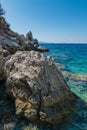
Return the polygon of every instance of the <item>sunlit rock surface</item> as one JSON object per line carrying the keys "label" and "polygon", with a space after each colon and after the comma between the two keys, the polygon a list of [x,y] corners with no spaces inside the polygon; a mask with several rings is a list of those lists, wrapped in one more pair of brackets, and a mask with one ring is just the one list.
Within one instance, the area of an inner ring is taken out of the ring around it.
{"label": "sunlit rock surface", "polygon": [[36,121],[40,120],[45,121],[52,123],[58,123],[64,115],[65,115],[70,112],[75,102],[75,97],[73,93],[71,92],[64,79],[60,71],[58,70],[53,61],[50,57],[47,57],[35,51],[25,52],[20,51],[11,57],[11,59],[6,62],[5,66],[5,70],[4,70],[7,76],[7,80],[6,89],[8,94],[12,96],[11,97],[15,99],[16,113],[17,115],[26,117],[28,120],[32,121]]}

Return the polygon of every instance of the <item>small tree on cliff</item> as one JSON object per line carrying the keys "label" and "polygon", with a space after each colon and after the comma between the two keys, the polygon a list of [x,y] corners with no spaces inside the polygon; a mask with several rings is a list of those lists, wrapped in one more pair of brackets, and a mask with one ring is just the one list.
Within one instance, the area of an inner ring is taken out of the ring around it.
{"label": "small tree on cliff", "polygon": [[3,16],[5,13],[4,9],[2,7],[0,2],[0,26],[4,25],[5,26],[9,28],[10,26],[9,22],[8,24],[7,22]]}
{"label": "small tree on cliff", "polygon": [[4,15],[5,13],[5,12],[2,7],[0,3],[0,16]]}

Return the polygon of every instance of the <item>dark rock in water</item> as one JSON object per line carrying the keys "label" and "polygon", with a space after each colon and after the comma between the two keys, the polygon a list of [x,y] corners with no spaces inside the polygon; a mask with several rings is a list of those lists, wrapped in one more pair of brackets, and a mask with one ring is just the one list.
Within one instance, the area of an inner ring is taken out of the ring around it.
{"label": "dark rock in water", "polygon": [[6,89],[8,94],[13,98],[15,99],[16,114],[20,116],[22,116],[26,117],[29,121],[36,122],[39,120],[44,121],[55,124],[55,123],[59,123],[62,118],[70,112],[72,108],[75,103],[75,99],[76,100],[74,95],[70,90],[65,81],[60,71],[58,70],[53,61],[50,57],[47,57],[43,55],[38,52],[33,51],[27,52],[29,51],[25,52],[20,51],[11,57],[11,59],[6,62],[4,71],[7,77]]}
{"label": "dark rock in water", "polygon": [[47,48],[42,46],[38,46],[40,47],[37,47],[37,51],[42,52],[48,52],[50,50]]}

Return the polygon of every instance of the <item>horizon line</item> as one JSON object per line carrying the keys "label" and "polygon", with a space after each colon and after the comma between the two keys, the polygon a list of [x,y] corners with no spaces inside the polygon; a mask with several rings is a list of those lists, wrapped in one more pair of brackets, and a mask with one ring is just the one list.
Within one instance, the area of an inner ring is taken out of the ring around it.
{"label": "horizon line", "polygon": [[45,42],[39,41],[39,43],[44,44],[87,44],[87,42]]}

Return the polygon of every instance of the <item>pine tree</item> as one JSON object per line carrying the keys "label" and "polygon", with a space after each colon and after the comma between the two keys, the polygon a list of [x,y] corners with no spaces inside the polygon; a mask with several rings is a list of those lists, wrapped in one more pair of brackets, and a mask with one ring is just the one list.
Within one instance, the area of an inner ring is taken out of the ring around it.
{"label": "pine tree", "polygon": [[2,7],[0,3],[0,16],[4,15],[5,13],[5,12]]}

